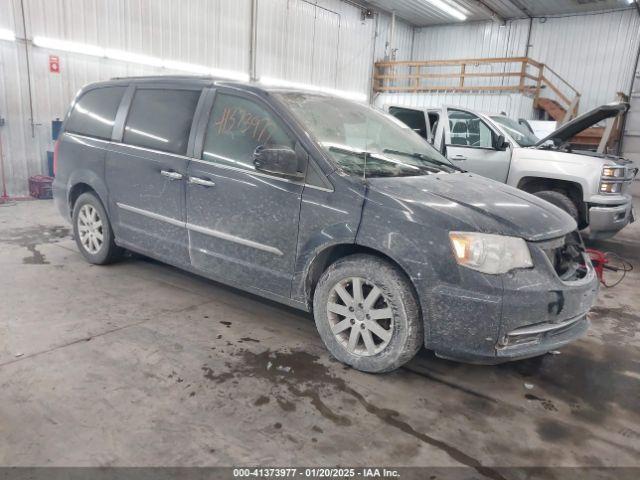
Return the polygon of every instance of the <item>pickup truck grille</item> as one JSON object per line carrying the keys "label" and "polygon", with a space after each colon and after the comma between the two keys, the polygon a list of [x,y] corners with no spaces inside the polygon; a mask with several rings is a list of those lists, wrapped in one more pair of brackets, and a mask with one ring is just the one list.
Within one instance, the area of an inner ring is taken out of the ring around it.
{"label": "pickup truck grille", "polygon": [[561,280],[567,282],[576,281],[585,277],[588,272],[585,263],[587,257],[584,245],[578,232],[572,232],[561,238],[550,242],[546,242],[541,247],[553,266],[556,273]]}

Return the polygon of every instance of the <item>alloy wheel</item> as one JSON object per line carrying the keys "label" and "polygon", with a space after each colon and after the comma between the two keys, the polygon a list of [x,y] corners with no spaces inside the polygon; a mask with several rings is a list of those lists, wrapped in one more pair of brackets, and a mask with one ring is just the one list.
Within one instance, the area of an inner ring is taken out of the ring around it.
{"label": "alloy wheel", "polygon": [[358,277],[349,277],[340,281],[333,286],[329,293],[327,305],[327,314],[332,332],[340,344],[351,354],[362,356],[373,356],[383,351],[392,339],[394,326],[394,315],[390,304],[380,288],[364,278]]}
{"label": "alloy wheel", "polygon": [[103,223],[96,208],[89,204],[85,204],[79,209],[77,224],[81,244],[86,251],[94,255],[98,253],[102,247],[104,240]]}

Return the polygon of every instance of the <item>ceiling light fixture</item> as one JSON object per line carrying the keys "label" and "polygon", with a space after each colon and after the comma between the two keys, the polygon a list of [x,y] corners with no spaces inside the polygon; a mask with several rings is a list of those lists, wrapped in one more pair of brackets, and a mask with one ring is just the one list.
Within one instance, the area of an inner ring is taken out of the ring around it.
{"label": "ceiling light fixture", "polygon": [[[246,82],[249,81],[249,75],[243,72],[208,67],[203,65],[193,64],[172,60],[168,60],[121,50],[107,49],[93,45],[45,37],[37,36],[32,39],[35,46],[57,50],[136,64],[199,75],[204,75]],[[367,95],[359,92],[346,91],[295,82],[268,77],[261,77],[260,82],[265,85],[278,86],[288,88],[295,88],[322,92],[362,102],[367,101]]]}
{"label": "ceiling light fixture", "polygon": [[105,50],[99,47],[86,44],[46,37],[36,36],[32,39],[35,46],[74,53],[78,53],[91,56],[104,57],[105,55]]}
{"label": "ceiling light fixture", "polygon": [[103,56],[110,59],[131,63],[134,63],[147,66],[163,68],[163,59],[121,50],[109,49],[105,49]]}
{"label": "ceiling light fixture", "polygon": [[11,41],[15,41],[16,39],[15,34],[12,30],[0,28],[0,40]]}
{"label": "ceiling light fixture", "polygon": [[424,0],[428,3],[451,16],[461,21],[467,20],[467,16],[464,13],[441,0]]}
{"label": "ceiling light fixture", "polygon": [[97,46],[45,37],[37,36],[33,38],[33,44],[39,47],[81,54],[153,67],[201,75],[207,75],[241,81],[249,81],[249,75],[243,72],[213,68],[202,65],[193,64],[144,55],[126,51],[113,49],[105,49]]}

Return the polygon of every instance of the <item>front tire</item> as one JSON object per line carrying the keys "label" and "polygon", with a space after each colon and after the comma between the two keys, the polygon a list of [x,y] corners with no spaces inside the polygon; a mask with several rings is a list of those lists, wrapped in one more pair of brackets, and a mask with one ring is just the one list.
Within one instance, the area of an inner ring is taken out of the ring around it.
{"label": "front tire", "polygon": [[339,259],[323,273],[314,292],[313,307],[316,326],[324,343],[333,356],[342,362],[361,371],[379,373],[395,370],[412,359],[423,344],[423,326],[417,301],[413,288],[405,274],[388,262],[372,255],[358,254]]}
{"label": "front tire", "polygon": [[72,217],[75,241],[80,251],[87,261],[93,264],[104,265],[115,261],[122,255],[122,249],[115,244],[113,232],[106,211],[97,196],[89,191],[79,196],[74,206]]}

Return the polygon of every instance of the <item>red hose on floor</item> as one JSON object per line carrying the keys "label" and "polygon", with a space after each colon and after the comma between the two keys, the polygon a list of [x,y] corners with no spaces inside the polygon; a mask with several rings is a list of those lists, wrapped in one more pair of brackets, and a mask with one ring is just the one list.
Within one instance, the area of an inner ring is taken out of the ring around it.
{"label": "red hose on floor", "polygon": [[[633,270],[633,265],[614,252],[604,252],[594,249],[586,249],[586,251],[589,255],[598,278],[601,284],[608,288],[614,287],[623,281],[627,273]],[[612,283],[607,283],[604,274],[605,270],[615,272],[622,272],[621,277]]]}

